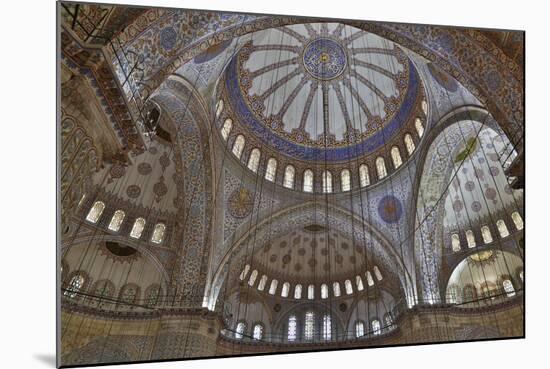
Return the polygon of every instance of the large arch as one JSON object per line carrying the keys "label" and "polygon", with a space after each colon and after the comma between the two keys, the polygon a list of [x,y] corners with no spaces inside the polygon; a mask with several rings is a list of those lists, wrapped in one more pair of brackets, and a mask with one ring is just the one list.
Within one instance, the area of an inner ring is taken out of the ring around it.
{"label": "large arch", "polygon": [[211,266],[215,272],[205,292],[205,301],[209,301],[207,307],[213,311],[222,286],[228,274],[228,267],[233,259],[238,260],[242,259],[244,265],[243,250],[247,248],[250,238],[254,238],[254,243],[260,245],[281,235],[285,234],[298,227],[303,227],[314,223],[327,224],[336,228],[345,235],[349,236],[358,242],[362,242],[369,245],[370,250],[380,265],[384,266],[384,269],[392,271],[397,275],[403,295],[409,298],[413,295],[414,281],[402,258],[391,245],[383,233],[357,216],[344,209],[328,204],[328,211],[313,202],[307,202],[302,204],[285,208],[253,226],[234,240],[218,265]]}

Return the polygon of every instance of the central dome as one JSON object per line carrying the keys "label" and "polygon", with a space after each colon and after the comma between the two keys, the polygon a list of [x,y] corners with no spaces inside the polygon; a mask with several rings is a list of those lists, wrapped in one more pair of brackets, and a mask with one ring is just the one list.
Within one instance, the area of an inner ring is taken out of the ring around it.
{"label": "central dome", "polygon": [[294,159],[303,161],[342,162],[374,152],[384,147],[414,115],[421,92],[421,83],[414,65],[399,47],[384,38],[356,28],[338,23],[313,23],[284,26],[260,32],[243,46],[227,67],[225,75],[225,90],[235,118],[252,136],[261,140],[258,145],[270,147]]}

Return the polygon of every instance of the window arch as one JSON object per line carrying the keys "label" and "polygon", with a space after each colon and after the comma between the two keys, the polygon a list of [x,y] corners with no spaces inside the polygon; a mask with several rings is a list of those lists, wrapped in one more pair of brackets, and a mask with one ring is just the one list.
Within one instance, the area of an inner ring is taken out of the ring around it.
{"label": "window arch", "polygon": [[413,153],[415,149],[415,145],[411,135],[408,132],[404,137],[404,141],[407,152],[409,156]]}
{"label": "window arch", "polygon": [[517,230],[521,230],[525,227],[524,226],[523,220],[521,216],[518,212],[513,212],[511,215],[512,219]]}
{"label": "window arch", "polygon": [[481,229],[482,237],[485,244],[491,243],[493,240],[491,232],[488,226],[482,226]]}
{"label": "window arch", "polygon": [[108,229],[115,232],[118,232],[123,221],[125,216],[125,212],[121,210],[116,210],[112,217],[110,222],[108,226]]}
{"label": "window arch", "polygon": [[364,323],[361,321],[357,321],[355,324],[355,334],[356,338],[360,338],[360,337],[364,336]]}
{"label": "window arch", "polygon": [[360,275],[357,275],[356,278],[356,286],[358,291],[363,291],[364,289],[364,287],[362,279]]}
{"label": "window arch", "polygon": [[359,173],[360,185],[361,187],[365,187],[369,185],[370,183],[370,181],[368,167],[366,164],[361,164],[359,167]]}
{"label": "window arch", "polygon": [[455,284],[448,286],[447,301],[448,303],[452,304],[456,304],[458,301],[458,293],[459,287]]}
{"label": "window arch", "polygon": [[326,170],[323,172],[322,179],[322,187],[323,193],[332,193],[332,175],[330,171]]}
{"label": "window arch", "polygon": [[136,285],[132,283],[124,285],[121,289],[120,294],[120,300],[125,303],[128,304],[132,304],[136,302],[136,301],[139,297],[139,287]]}
{"label": "window arch", "polygon": [[161,294],[161,289],[160,285],[156,284],[153,284],[146,289],[145,294],[145,301],[146,305],[150,306],[154,306],[155,305],[159,302],[159,298]]}
{"label": "window arch", "polygon": [[420,118],[416,118],[415,121],[415,128],[419,137],[423,137],[422,136],[424,132],[424,128],[422,120]]}
{"label": "window arch", "polygon": [[422,110],[425,115],[427,115],[428,111],[428,105],[426,101],[427,100],[422,100],[421,105]]}
{"label": "window arch", "polygon": [[465,234],[466,234],[466,238],[467,242],[469,248],[472,248],[476,246],[476,242],[474,234],[472,230],[467,230]]}
{"label": "window arch", "polygon": [[227,140],[229,136],[232,129],[232,120],[229,118],[227,118],[224,123],[221,130],[222,139]]}
{"label": "window arch", "polygon": [[307,340],[312,340],[314,336],[314,329],[315,321],[314,312],[312,311],[307,311],[305,315],[304,334],[304,338]]}
{"label": "window arch", "polygon": [[260,279],[257,289],[260,291],[263,291],[267,282],[267,275],[264,274]]}
{"label": "window arch", "polygon": [[297,337],[297,319],[295,315],[291,315],[288,319],[288,324],[287,337],[288,341],[295,341]]}
{"label": "window arch", "polygon": [[353,294],[353,289],[351,281],[348,279],[344,282],[346,294],[349,295]]}
{"label": "window arch", "polygon": [[306,192],[313,192],[313,174],[312,170],[308,169],[306,169],[303,174],[303,191]]}
{"label": "window arch", "polygon": [[372,286],[374,285],[374,281],[370,271],[368,271],[366,272],[367,282],[368,286]]}
{"label": "window arch", "polygon": [[85,282],[85,278],[83,274],[79,273],[75,273],[71,278],[68,285],[63,294],[68,297],[70,298],[74,298],[83,287]]}
{"label": "window arch", "polygon": [[378,281],[380,281],[384,278],[383,277],[378,267],[375,265],[373,268],[375,276]]}
{"label": "window arch", "polygon": [[382,179],[387,176],[387,172],[385,162],[383,157],[378,157],[375,162],[377,171],[378,179]]}
{"label": "window arch", "polygon": [[115,291],[115,287],[113,283],[109,280],[105,279],[104,279],[97,281],[94,285],[93,289],[93,293],[98,300],[98,305],[102,305],[103,299],[106,298],[112,298],[114,295]]}
{"label": "window arch", "polygon": [[287,165],[285,169],[283,182],[283,186],[287,188],[293,189],[294,187],[295,168],[291,165]]}
{"label": "window arch", "polygon": [[236,327],[235,334],[235,338],[238,339],[242,339],[246,329],[246,324],[243,322],[239,322]]}
{"label": "window arch", "polygon": [[146,223],[145,219],[141,217],[140,217],[135,220],[134,224],[130,233],[130,237],[137,239],[141,237],[143,231]]}
{"label": "window arch", "polygon": [[496,222],[497,228],[498,230],[501,238],[505,238],[505,237],[509,236],[509,232],[504,220],[500,219]]}
{"label": "window arch", "polygon": [[257,270],[253,270],[251,274],[248,282],[249,286],[253,286],[257,277],[258,273],[258,271]]}
{"label": "window arch", "polygon": [[257,340],[261,340],[263,337],[263,326],[260,324],[258,323],[254,325],[253,332],[253,339]]}
{"label": "window arch", "polygon": [[397,146],[393,146],[390,151],[394,167],[394,168],[398,168],[403,164],[399,149]]}
{"label": "window arch", "polygon": [[373,319],[371,323],[371,328],[373,332],[374,335],[378,335],[382,332],[380,330],[381,328],[380,321],[377,319]]}
{"label": "window arch", "polygon": [[349,191],[351,188],[351,175],[349,170],[347,169],[343,169],[341,172],[341,191],[346,192],[344,191]]}
{"label": "window arch", "polygon": [[261,153],[259,149],[258,148],[254,148],[251,152],[249,157],[248,164],[248,168],[254,172],[256,173],[257,172],[260,160]]}
{"label": "window arch", "polygon": [[158,244],[162,243],[164,236],[166,228],[166,227],[164,223],[157,223],[154,228],[153,233],[151,239],[152,242]]}
{"label": "window arch", "polygon": [[233,145],[232,152],[236,157],[240,159],[245,145],[245,139],[243,135],[238,135],[235,140]]}
{"label": "window arch", "polygon": [[454,252],[458,252],[461,250],[460,243],[460,239],[458,234],[454,233],[455,234],[451,234],[451,241],[452,251]]}
{"label": "window arch", "polygon": [[244,268],[239,277],[241,279],[239,280],[244,280],[246,277],[250,268],[250,265],[248,264],[246,264]]}
{"label": "window arch", "polygon": [[323,317],[323,332],[322,330],[324,340],[331,340],[332,327],[331,326],[331,316],[327,314],[326,313]]}
{"label": "window arch", "polygon": [[475,287],[471,285],[467,285],[463,287],[463,292],[464,302],[471,302],[475,300],[476,296]]}
{"label": "window arch", "polygon": [[216,118],[218,118],[221,114],[223,110],[224,106],[224,101],[220,99],[216,105]]}
{"label": "window arch", "polygon": [[327,299],[328,297],[328,286],[326,284],[322,284],[321,287],[321,298],[323,299]]}
{"label": "window arch", "polygon": [[386,330],[391,330],[393,327],[393,319],[391,313],[390,314],[389,312],[384,315],[384,322]]}
{"label": "window arch", "polygon": [[101,201],[96,201],[91,208],[88,214],[87,215],[86,220],[92,223],[97,223],[97,222],[101,216],[105,208],[105,204]]}
{"label": "window arch", "polygon": [[281,294],[282,297],[288,297],[289,292],[290,288],[290,283],[288,282],[284,282],[282,287]]}
{"label": "window arch", "polygon": [[308,287],[308,298],[309,300],[313,300],[315,297],[314,298],[315,292],[315,286],[312,284],[311,283]]}
{"label": "window arch", "polygon": [[269,290],[269,294],[274,295],[276,293],[278,282],[276,279],[273,279],[271,282]]}
{"label": "window arch", "polygon": [[271,181],[271,182],[275,181],[277,165],[277,160],[274,158],[270,158],[267,163],[265,175],[265,179]]}
{"label": "window arch", "polygon": [[512,283],[509,279],[506,279],[502,282],[504,290],[506,293],[507,297],[512,297],[516,295],[514,287]]}
{"label": "window arch", "polygon": [[334,282],[333,285],[333,292],[335,297],[339,297],[341,295],[340,286],[339,282]]}
{"label": "window arch", "polygon": [[301,299],[302,291],[302,286],[301,284],[297,284],[295,287],[294,294],[294,298],[297,299]]}

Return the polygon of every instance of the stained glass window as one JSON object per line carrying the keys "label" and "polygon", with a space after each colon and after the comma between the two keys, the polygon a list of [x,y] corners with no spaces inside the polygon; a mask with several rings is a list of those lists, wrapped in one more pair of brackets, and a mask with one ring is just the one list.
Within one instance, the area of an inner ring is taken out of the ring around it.
{"label": "stained glass window", "polygon": [[306,340],[312,340],[314,336],[314,314],[312,311],[308,311],[305,315],[305,317],[304,336]]}
{"label": "stained glass window", "polygon": [[151,239],[152,242],[158,244],[162,243],[164,236],[166,228],[166,226],[162,223],[157,223],[154,228],[153,233]]}
{"label": "stained glass window", "polygon": [[343,169],[341,172],[341,190],[345,192],[345,191],[349,191],[351,188],[351,178],[350,171],[347,169]]}
{"label": "stained glass window", "polygon": [[269,294],[274,295],[276,292],[277,287],[278,283],[278,282],[275,278],[273,281],[272,279],[269,290]]}
{"label": "stained glass window", "polygon": [[313,173],[310,169],[306,169],[304,172],[303,177],[303,191],[306,192],[313,192]]}
{"label": "stained glass window", "polygon": [[267,282],[267,275],[263,275],[260,280],[257,288],[258,288],[259,291],[263,291]]}
{"label": "stained glass window", "polygon": [[256,340],[261,340],[263,336],[263,326],[260,324],[256,324],[253,329],[253,338]]}
{"label": "stained glass window", "polygon": [[491,232],[488,226],[482,226],[481,229],[482,237],[485,244],[491,243],[493,240]]}
{"label": "stained glass window", "polygon": [[302,288],[301,284],[297,284],[295,287],[294,296],[295,299],[301,299],[302,289]]}
{"label": "stained glass window", "polygon": [[324,315],[323,320],[323,339],[326,340],[331,340],[331,330],[332,332],[331,325],[331,316],[329,315]]}
{"label": "stained glass window", "polygon": [[283,186],[290,189],[294,188],[294,182],[295,170],[293,166],[292,165],[288,165],[285,169],[283,184]]}
{"label": "stained glass window", "polygon": [[521,216],[518,212],[513,212],[511,215],[513,221],[517,230],[522,230],[524,226],[523,220]]}
{"label": "stained glass window", "polygon": [[315,287],[313,284],[310,284],[308,287],[308,298],[309,300],[313,300],[314,299],[314,295]]}
{"label": "stained glass window", "polygon": [[459,235],[457,234],[452,234],[451,237],[451,241],[452,251],[455,252],[459,252],[461,248],[460,246],[460,242]]}
{"label": "stained glass window", "polygon": [[345,281],[345,288],[346,294],[348,294],[349,295],[353,293],[353,289],[351,281],[349,279]]}
{"label": "stained glass window", "polygon": [[251,151],[251,152],[248,163],[248,168],[254,172],[258,172],[257,171],[259,165],[260,159],[261,154],[259,149],[255,148]]}
{"label": "stained glass window", "polygon": [[332,191],[332,175],[330,171],[325,170],[323,173],[322,178],[322,185],[323,193],[331,193]]}
{"label": "stained glass window", "polygon": [[224,140],[228,140],[226,139],[228,138],[232,128],[232,120],[228,118],[229,119],[226,119],[221,130],[221,134]]}
{"label": "stained glass window", "polygon": [[244,322],[239,322],[237,325],[235,334],[235,338],[238,339],[242,339],[245,331],[246,327]]}
{"label": "stained glass window", "polygon": [[406,135],[405,133],[404,140],[405,146],[410,157],[415,149],[415,145],[411,135],[407,133]]}
{"label": "stained glass window", "polygon": [[385,162],[383,157],[378,157],[375,162],[376,164],[378,179],[381,179],[388,175],[387,174]]}
{"label": "stained glass window", "polygon": [[394,167],[395,168],[397,169],[398,168],[402,165],[402,160],[399,149],[397,146],[394,146],[390,151]]}
{"label": "stained glass window", "polygon": [[275,158],[270,158],[267,163],[267,165],[265,175],[265,179],[266,179],[273,182],[274,181],[276,176],[277,162]]}
{"label": "stained glass window", "polygon": [[328,297],[328,286],[326,284],[322,284],[321,287],[321,298],[323,299],[327,299]]}
{"label": "stained glass window", "polygon": [[108,229],[112,231],[117,232],[120,228],[125,216],[125,212],[121,210],[117,210],[113,215],[110,222],[108,226]]}
{"label": "stained glass window", "polygon": [[497,228],[501,237],[503,238],[509,236],[509,232],[505,222],[501,219],[496,222]]}
{"label": "stained glass window", "polygon": [[144,229],[146,223],[145,219],[140,217],[135,220],[134,224],[130,233],[130,237],[138,239],[140,238]]}
{"label": "stained glass window", "polygon": [[101,201],[96,201],[91,208],[86,218],[86,220],[92,223],[96,223],[99,219],[101,217],[102,213],[105,208],[105,204]]}
{"label": "stained glass window", "polygon": [[288,341],[295,341],[297,337],[297,319],[295,315],[290,315],[288,321],[288,328],[287,337]]}
{"label": "stained glass window", "polygon": [[472,248],[476,246],[476,242],[474,234],[472,230],[467,230],[465,234],[466,234],[466,238],[467,242],[469,248]]}
{"label": "stained glass window", "polygon": [[415,121],[415,126],[417,133],[419,137],[423,137],[422,136],[424,132],[424,127],[421,119],[420,118],[416,118]]}
{"label": "stained glass window", "polygon": [[368,167],[366,164],[361,164],[359,168],[359,170],[360,186],[363,187],[367,186],[370,184],[370,180],[369,176]]}
{"label": "stained glass window", "polygon": [[238,136],[237,136],[233,145],[232,152],[236,157],[240,159],[245,145],[245,140],[244,136],[240,135]]}
{"label": "stained glass window", "polygon": [[361,321],[357,321],[355,325],[355,334],[356,338],[358,338],[364,336],[364,323]]}
{"label": "stained glass window", "polygon": [[290,284],[289,282],[285,282],[282,287],[281,294],[282,297],[288,297],[288,295],[290,291]]}

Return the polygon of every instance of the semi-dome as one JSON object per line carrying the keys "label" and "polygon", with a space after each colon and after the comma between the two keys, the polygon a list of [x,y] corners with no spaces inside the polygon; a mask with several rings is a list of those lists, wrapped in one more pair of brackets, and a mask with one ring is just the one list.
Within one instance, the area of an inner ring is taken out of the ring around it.
{"label": "semi-dome", "polygon": [[350,26],[337,23],[312,23],[284,26],[261,33],[245,44],[230,62],[226,70],[224,83],[225,93],[235,120],[249,136],[259,139],[258,146],[266,146],[297,160],[334,163],[350,160],[382,149],[416,117],[423,91],[419,76],[412,62],[397,45],[376,35]]}

